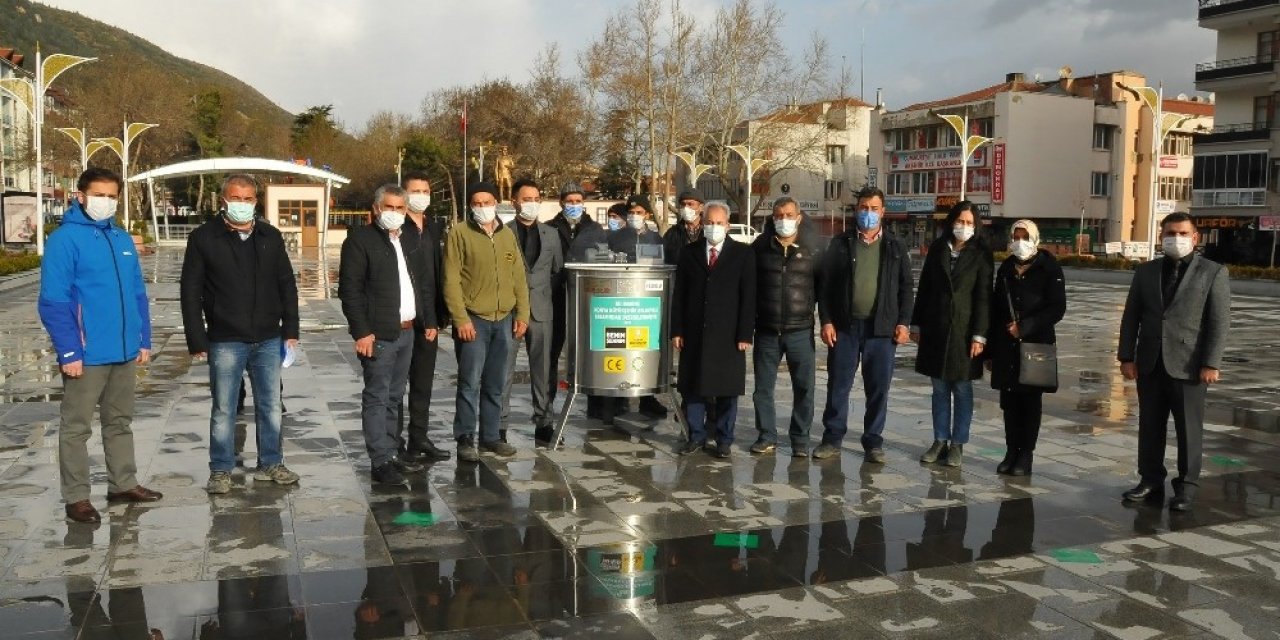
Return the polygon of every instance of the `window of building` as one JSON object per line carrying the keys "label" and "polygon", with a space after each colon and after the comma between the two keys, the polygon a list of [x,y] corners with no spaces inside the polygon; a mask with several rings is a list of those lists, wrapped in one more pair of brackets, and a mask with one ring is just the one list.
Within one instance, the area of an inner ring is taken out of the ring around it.
{"label": "window of building", "polygon": [[1097,150],[1110,150],[1112,147],[1112,126],[1100,124],[1095,124],[1093,128],[1093,148]]}
{"label": "window of building", "polygon": [[1162,155],[1191,156],[1193,152],[1192,135],[1190,134],[1178,132],[1171,132],[1166,138],[1162,146]]}
{"label": "window of building", "polygon": [[887,186],[887,194],[894,195],[902,195],[910,193],[910,174],[904,173],[892,173],[888,175]]}
{"label": "window of building", "polygon": [[1267,185],[1268,152],[1203,155],[1196,156],[1193,168],[1193,189],[1200,190],[1243,189],[1265,189]]}
{"label": "window of building", "polygon": [[1273,103],[1272,96],[1259,96],[1254,98],[1253,121],[1255,129],[1269,129],[1272,123],[1273,109]]}
{"label": "window of building", "polygon": [[912,188],[911,193],[916,194],[931,194],[936,193],[936,176],[934,171],[925,171],[923,172],[915,172],[911,174],[912,178]]}
{"label": "window of building", "polygon": [[285,227],[299,227],[306,214],[310,214],[314,215],[318,210],[318,201],[312,200],[281,200],[278,204],[278,226]]}
{"label": "window of building", "polygon": [[1158,185],[1158,199],[1167,200],[1186,201],[1191,200],[1191,196],[1192,182],[1190,178],[1174,177],[1160,177]]}
{"label": "window of building", "polygon": [[941,132],[940,141],[940,146],[945,147],[960,147],[961,143],[960,139],[953,128],[948,125],[943,128]]}
{"label": "window of building", "polygon": [[845,145],[827,145],[826,149],[827,153],[827,162],[831,165],[842,165],[844,161],[845,151]]}
{"label": "window of building", "polygon": [[1093,172],[1091,176],[1091,196],[1100,197],[1110,197],[1110,174],[1105,172]]}
{"label": "window of building", "polygon": [[969,121],[970,135],[977,135],[990,138],[994,136],[994,118],[976,118]]}
{"label": "window of building", "polygon": [[843,186],[843,182],[835,180],[826,180],[824,194],[826,200],[838,200],[842,194]]}
{"label": "window of building", "polygon": [[1277,54],[1280,49],[1280,37],[1277,37],[1280,32],[1274,31],[1262,32],[1257,34],[1257,59],[1259,63],[1272,62],[1278,59]]}

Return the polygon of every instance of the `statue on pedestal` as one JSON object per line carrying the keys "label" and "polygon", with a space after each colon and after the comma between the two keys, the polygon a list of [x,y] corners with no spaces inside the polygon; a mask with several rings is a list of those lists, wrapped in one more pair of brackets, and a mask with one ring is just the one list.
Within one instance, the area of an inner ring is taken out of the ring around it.
{"label": "statue on pedestal", "polygon": [[494,166],[495,181],[499,190],[499,201],[509,201],[512,197],[512,172],[514,168],[514,160],[506,145],[501,145]]}

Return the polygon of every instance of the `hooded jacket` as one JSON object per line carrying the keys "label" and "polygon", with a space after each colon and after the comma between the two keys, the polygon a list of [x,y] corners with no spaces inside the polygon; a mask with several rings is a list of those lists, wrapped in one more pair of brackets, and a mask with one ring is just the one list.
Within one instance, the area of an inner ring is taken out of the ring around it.
{"label": "hooded jacket", "polygon": [[61,227],[49,236],[41,266],[41,283],[37,310],[55,348],[59,365],[81,361],[86,365],[118,364],[135,359],[141,349],[151,349],[151,324],[147,294],[134,244],[129,234],[114,224],[114,220],[94,221],[85,214],[78,202],[73,202],[64,215]]}

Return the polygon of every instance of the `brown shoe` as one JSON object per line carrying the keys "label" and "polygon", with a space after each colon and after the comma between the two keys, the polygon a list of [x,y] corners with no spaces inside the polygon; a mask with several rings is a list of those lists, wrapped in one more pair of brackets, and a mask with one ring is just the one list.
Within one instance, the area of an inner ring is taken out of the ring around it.
{"label": "brown shoe", "polygon": [[70,520],[81,523],[98,523],[102,520],[99,513],[93,506],[90,500],[85,499],[65,506],[66,517]]}
{"label": "brown shoe", "polygon": [[147,488],[140,485],[138,485],[133,488],[123,492],[115,493],[108,493],[107,498],[108,502],[152,502],[160,500],[164,494]]}

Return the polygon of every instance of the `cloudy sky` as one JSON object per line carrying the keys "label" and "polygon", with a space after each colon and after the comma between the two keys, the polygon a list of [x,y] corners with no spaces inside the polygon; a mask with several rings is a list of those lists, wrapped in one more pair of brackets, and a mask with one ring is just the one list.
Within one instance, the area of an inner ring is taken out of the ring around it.
{"label": "cloudy sky", "polygon": [[[422,99],[432,90],[503,77],[519,82],[527,77],[532,60],[548,41],[561,44],[566,73],[576,74],[573,55],[598,34],[608,14],[632,3],[624,0],[40,0],[129,30],[172,52],[238,76],[293,113],[318,104],[334,104],[339,118],[348,128],[357,128],[379,109],[416,114]],[[815,31],[830,42],[832,76],[839,78],[841,65],[848,65],[852,94],[864,87],[869,102],[880,87],[890,108],[946,97],[1000,82],[1012,70],[1053,79],[1065,64],[1081,75],[1124,68],[1144,73],[1152,85],[1163,80],[1168,94],[1193,91],[1193,65],[1214,58],[1214,33],[1197,27],[1194,0],[778,0],[788,19],[778,47],[800,51]],[[708,21],[723,0],[681,0],[686,9]],[[865,77],[859,79],[860,60],[865,63]]]}

